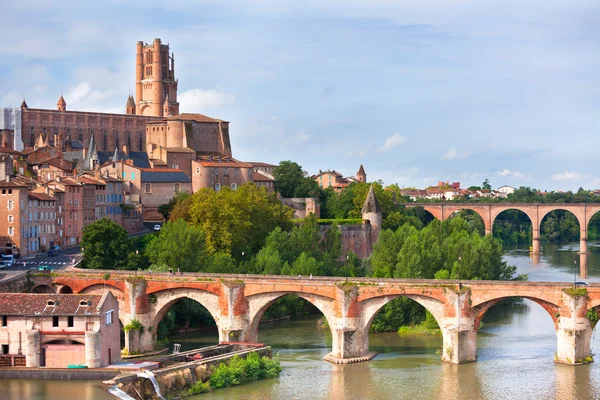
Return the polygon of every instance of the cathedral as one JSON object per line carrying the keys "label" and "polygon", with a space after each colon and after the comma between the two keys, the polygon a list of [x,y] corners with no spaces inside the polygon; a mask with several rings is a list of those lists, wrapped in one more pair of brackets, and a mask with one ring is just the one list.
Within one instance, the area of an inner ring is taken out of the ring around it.
{"label": "cathedral", "polygon": [[151,152],[162,147],[188,147],[196,152],[198,156],[207,155],[231,156],[228,126],[228,122],[204,116],[200,114],[179,114],[179,104],[177,100],[178,81],[175,76],[175,61],[168,44],[164,44],[157,37],[151,45],[140,41],[136,43],[136,69],[135,98],[130,94],[126,100],[124,114],[118,114],[69,110],[67,103],[61,93],[55,109],[30,108],[24,98],[20,108],[0,108],[0,146],[20,151],[26,148],[33,148],[39,143],[64,148],[68,146],[88,146],[92,139],[98,151],[116,151],[126,154],[133,152]]}

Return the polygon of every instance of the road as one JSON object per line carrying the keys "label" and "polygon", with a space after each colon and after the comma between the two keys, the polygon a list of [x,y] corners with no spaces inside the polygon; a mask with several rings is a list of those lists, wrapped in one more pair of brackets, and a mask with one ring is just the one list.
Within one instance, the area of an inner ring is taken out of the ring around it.
{"label": "road", "polygon": [[[0,279],[4,277],[11,277],[28,270],[37,270],[41,265],[49,266],[54,270],[61,270],[66,269],[72,265],[71,257],[77,258],[81,253],[80,245],[68,249],[59,251],[56,256],[48,257],[47,253],[43,253],[36,257],[24,259],[17,259],[11,268],[1,270],[2,273]],[[129,235],[130,238],[144,235],[154,233],[152,228],[158,223],[153,222],[151,223],[144,223],[149,229],[135,234]]]}

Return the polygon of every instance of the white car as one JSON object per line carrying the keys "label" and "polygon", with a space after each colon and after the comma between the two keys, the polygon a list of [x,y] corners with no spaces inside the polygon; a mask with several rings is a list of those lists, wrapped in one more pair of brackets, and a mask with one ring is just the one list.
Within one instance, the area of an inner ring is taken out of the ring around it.
{"label": "white car", "polygon": [[153,228],[154,230],[155,231],[160,231],[161,227],[161,225],[160,224],[156,224],[156,226],[155,224]]}

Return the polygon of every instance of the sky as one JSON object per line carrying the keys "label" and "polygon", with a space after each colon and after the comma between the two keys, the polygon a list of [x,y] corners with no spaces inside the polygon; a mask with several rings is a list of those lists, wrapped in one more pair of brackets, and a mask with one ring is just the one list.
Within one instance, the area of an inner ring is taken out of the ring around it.
{"label": "sky", "polygon": [[310,174],[329,169],[353,176],[363,163],[369,181],[381,179],[385,184],[422,188],[443,181],[459,181],[463,187],[481,184],[487,177],[494,188],[504,185],[533,187],[543,190],[600,189],[599,156],[600,136],[600,2],[584,0],[364,0],[186,0],[170,1],[104,0],[99,2],[63,0],[56,2],[22,0],[0,4],[0,107],[18,106],[24,96],[31,108],[54,108],[62,92],[70,110],[124,112],[128,94],[135,89],[135,43],[160,37],[174,51],[181,112],[194,112],[229,121],[233,154],[238,160],[277,163],[282,160],[295,160]]}

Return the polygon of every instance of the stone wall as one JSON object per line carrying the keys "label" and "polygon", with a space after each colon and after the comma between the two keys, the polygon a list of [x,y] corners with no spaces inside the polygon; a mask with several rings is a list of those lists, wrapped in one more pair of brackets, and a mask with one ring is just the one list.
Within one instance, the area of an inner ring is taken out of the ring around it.
{"label": "stone wall", "polygon": [[280,198],[281,202],[285,205],[290,207],[294,210],[293,219],[302,219],[307,217],[311,213],[315,214],[318,219],[320,216],[320,205],[317,198]]}

